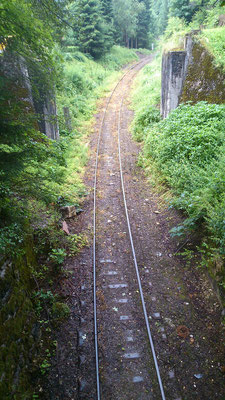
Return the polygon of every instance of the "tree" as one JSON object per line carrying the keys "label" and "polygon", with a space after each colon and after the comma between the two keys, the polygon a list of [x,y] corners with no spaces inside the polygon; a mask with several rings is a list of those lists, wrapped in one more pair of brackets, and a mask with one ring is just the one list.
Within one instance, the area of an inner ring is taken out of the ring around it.
{"label": "tree", "polygon": [[113,21],[113,11],[112,0],[101,0],[102,9],[102,13],[107,23],[111,24]]}
{"label": "tree", "polygon": [[168,0],[159,0],[156,2],[152,1],[152,5],[151,7],[153,19],[154,20],[153,27],[154,35],[157,37],[161,35],[165,30],[167,25],[168,19]]}
{"label": "tree", "polygon": [[74,37],[75,41],[74,44],[78,46],[83,53],[88,53],[94,57],[99,57],[108,49],[107,42],[106,26],[104,18],[102,14],[101,5],[99,0],[79,0],[73,3],[70,8],[73,16],[73,25]]}
{"label": "tree", "polygon": [[138,17],[137,30],[136,34],[137,40],[136,39],[137,45],[136,47],[147,48],[149,47],[149,28],[151,19],[150,6],[149,0],[139,0],[140,3],[142,3],[143,7],[142,11],[139,13]]}
{"label": "tree", "polygon": [[175,17],[183,18],[185,21],[189,23],[190,22],[195,11],[196,10],[195,5],[196,4],[190,3],[190,0],[171,0],[170,3],[170,16]]}
{"label": "tree", "polygon": [[[38,2],[26,0],[2,0],[0,8],[0,43],[4,51],[0,58],[0,87],[1,91],[0,102],[0,111],[1,115],[0,128],[0,211],[4,225],[7,219],[11,218],[13,206],[22,199],[23,206],[22,211],[26,208],[24,198],[33,197],[44,197],[49,200],[57,195],[51,191],[48,186],[53,180],[52,171],[58,166],[59,176],[61,172],[59,165],[64,162],[61,151],[56,150],[60,143],[54,143],[38,130],[37,121],[38,117],[35,113],[29,95],[28,78],[26,74],[27,66],[32,71],[36,70],[36,76],[45,88],[52,89],[56,81],[57,71],[57,65],[55,61],[53,36],[54,32],[53,23],[54,17],[56,25],[60,24],[57,18],[52,16],[52,23],[48,27],[46,18],[38,7]],[[33,87],[37,93],[39,87]],[[25,73],[20,73],[21,67]]]}
{"label": "tree", "polygon": [[101,0],[101,7],[104,20],[105,40],[105,45],[108,51],[111,48],[114,43],[114,37],[115,33],[114,26],[114,22],[113,11],[112,0]]}
{"label": "tree", "polygon": [[133,47],[132,44],[137,36],[138,16],[145,8],[143,1],[139,2],[138,0],[113,0],[113,9],[115,25],[115,28],[118,32],[118,36],[121,42],[125,44],[128,47]]}

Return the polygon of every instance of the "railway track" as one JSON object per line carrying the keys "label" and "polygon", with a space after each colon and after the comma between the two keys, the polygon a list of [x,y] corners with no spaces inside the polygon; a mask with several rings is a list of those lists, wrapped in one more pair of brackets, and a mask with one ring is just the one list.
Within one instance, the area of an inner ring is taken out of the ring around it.
{"label": "railway track", "polygon": [[[133,115],[129,107],[129,88],[132,78],[148,60],[144,59],[126,72],[105,104],[105,112],[102,119],[104,109],[96,115],[96,132],[91,136],[90,147],[92,153],[86,173],[85,184],[91,189],[83,206],[85,212],[69,223],[71,232],[84,231],[89,235],[93,227],[93,183],[95,175],[95,260],[95,338],[93,327],[93,278],[92,247],[87,246],[67,267],[73,271],[72,277],[64,281],[63,294],[69,297],[71,316],[62,326],[57,337],[58,347],[56,358],[48,378],[48,386],[40,397],[49,400],[138,400],[159,400],[163,397],[152,352],[141,299],[124,204],[120,166],[122,165],[124,188],[133,241],[146,310],[150,325],[163,389],[167,400],[187,400],[224,399],[224,377],[223,373],[224,327],[221,323],[221,310],[207,277],[196,268],[195,261],[189,265],[176,254],[180,245],[179,240],[171,240],[169,230],[183,221],[178,212],[165,207],[163,196],[158,194],[151,188],[144,172],[136,165],[139,145],[130,138],[128,127]],[[120,137],[120,158],[118,152],[118,126]],[[99,141],[97,158],[95,161],[97,141]],[[95,358],[94,340],[97,346]],[[152,79],[147,74],[145,79]],[[96,134],[99,130],[99,140]]]}
{"label": "railway track", "polygon": [[[127,71],[116,85],[107,102],[99,132],[96,156],[94,186],[94,212],[93,225],[94,229],[93,252],[94,300],[95,359],[96,365],[97,400],[104,398],[117,399],[139,399],[158,398],[165,399],[165,395],[159,367],[149,322],[134,244],[126,199],[121,154],[121,122],[124,98],[126,94],[126,87],[141,68],[146,64],[146,60],[142,60]],[[117,247],[116,242],[118,235],[122,238],[126,235],[126,240],[122,240],[125,246],[125,255],[113,256],[121,246]],[[121,97],[121,85],[123,94],[117,110],[113,110],[109,107],[113,97]],[[108,202],[105,210],[98,199],[99,195],[111,200],[111,206]],[[108,335],[112,338],[113,330],[116,331],[117,343],[121,341],[121,348],[117,347],[114,339],[110,341]],[[111,349],[111,354],[107,361],[104,356],[106,343]],[[98,318],[98,308],[109,310],[104,313],[106,318]],[[106,237],[107,241],[102,242],[102,231],[107,232]],[[116,197],[119,197],[120,204],[116,205]],[[141,307],[138,303],[137,293],[140,297]],[[100,380],[106,380],[106,384],[100,384]],[[140,322],[140,316],[141,308],[143,315]],[[117,374],[122,368],[124,372]],[[124,201],[121,205],[121,196]],[[115,190],[118,192],[114,198]],[[107,237],[109,230],[111,236]],[[118,147],[118,153],[114,150]]]}

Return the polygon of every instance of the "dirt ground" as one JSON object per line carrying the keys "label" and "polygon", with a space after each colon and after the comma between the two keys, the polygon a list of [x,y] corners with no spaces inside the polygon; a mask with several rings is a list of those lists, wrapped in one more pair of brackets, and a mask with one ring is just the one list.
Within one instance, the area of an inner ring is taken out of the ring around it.
{"label": "dirt ground", "polygon": [[[121,99],[125,96],[121,114],[121,150],[125,189],[128,209],[136,254],[148,316],[166,399],[171,400],[184,400],[225,399],[224,378],[224,357],[223,350],[224,330],[221,320],[221,307],[205,272],[196,268],[195,261],[188,262],[176,253],[183,243],[171,238],[169,230],[182,220],[182,215],[168,208],[161,195],[151,188],[151,184],[137,163],[138,157],[141,147],[133,141],[129,132],[129,127],[133,114],[129,106],[129,96],[133,78],[142,65],[139,64],[129,72],[119,84],[110,102],[103,127],[97,178],[97,247],[96,252],[97,276],[98,333],[101,399],[106,400],[122,400],[161,399],[160,391],[147,335],[128,232],[121,188],[118,155],[117,129]],[[93,268],[92,264],[93,188],[97,138],[107,100],[105,97],[100,104],[93,133],[90,137],[90,158],[85,177],[85,181],[89,193],[82,207],[84,211],[75,218],[67,221],[71,233],[86,232],[89,238],[89,245],[75,258],[68,261],[65,268],[72,271],[72,275],[60,282],[59,292],[66,300],[71,309],[71,315],[56,334],[58,345],[56,355],[52,362],[53,366],[42,389],[42,398],[50,400],[96,399],[96,386],[93,320]],[[149,57],[143,60],[143,64],[152,61]]]}

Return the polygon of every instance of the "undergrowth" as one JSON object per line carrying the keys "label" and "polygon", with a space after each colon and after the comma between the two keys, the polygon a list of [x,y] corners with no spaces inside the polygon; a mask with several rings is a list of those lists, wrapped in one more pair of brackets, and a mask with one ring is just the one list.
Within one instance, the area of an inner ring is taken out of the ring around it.
{"label": "undergrowth", "polygon": [[[141,160],[142,166],[158,172],[161,181],[173,191],[173,198],[169,206],[182,210],[186,215],[184,222],[171,230],[171,235],[182,236],[189,232],[194,231],[200,227],[206,238],[205,243],[211,243],[207,253],[208,262],[219,257],[225,258],[225,148],[224,144],[225,134],[225,106],[200,102],[194,105],[184,103],[171,112],[166,119],[147,127],[139,116],[133,129],[135,134],[142,129],[142,138],[144,145]],[[218,278],[222,285],[224,281],[224,272],[220,269]],[[155,111],[149,110],[150,114],[155,115]]]}
{"label": "undergrowth", "polygon": [[[35,201],[31,202],[30,207],[33,212],[33,222],[35,249],[39,263],[38,267],[32,270],[32,276],[36,283],[37,289],[34,293],[33,299],[43,336],[42,340],[44,344],[37,361],[41,375],[47,375],[52,363],[51,359],[55,356],[57,342],[53,340],[53,332],[63,320],[70,315],[70,309],[60,296],[55,289],[56,281],[62,278],[68,278],[73,271],[68,270],[68,258],[76,255],[83,247],[88,245],[88,240],[85,234],[73,234],[67,235],[63,232],[60,211],[60,206],[75,205],[78,211],[82,200],[86,194],[86,189],[83,183],[83,173],[88,157],[87,137],[90,130],[90,119],[95,110],[97,100],[119,76],[119,68],[123,65],[138,58],[134,52],[115,46],[111,52],[96,62],[76,50],[72,47],[68,48],[64,56],[65,60],[63,81],[59,88],[57,97],[60,127],[60,141],[66,165],[60,193],[56,191],[58,196],[55,201],[48,205]],[[63,107],[68,107],[70,115],[70,126],[68,126],[64,118]]]}
{"label": "undergrowth", "polygon": [[110,83],[114,82],[118,74],[118,72],[121,67],[129,62],[137,60],[138,58],[134,50],[130,50],[119,46],[113,46],[110,52],[106,54],[100,59],[96,61],[79,52],[71,46],[69,47],[70,52],[65,52],[65,57],[64,74],[62,87],[58,93],[58,99],[59,113],[61,125],[61,130],[66,129],[62,108],[66,106],[70,109],[73,124],[76,126],[80,125],[81,120],[88,120],[92,115],[96,105],[96,99],[100,97],[107,89]]}
{"label": "undergrowth", "polygon": [[[7,98],[8,109],[5,105],[5,97],[1,98],[0,105],[3,116],[1,124],[1,130],[4,134],[0,148],[1,159],[0,164],[2,170],[0,186],[0,214],[1,218],[0,249],[2,256],[15,256],[19,254],[22,246],[24,226],[30,221],[33,227],[35,214],[46,219],[46,213],[54,213],[53,209],[57,210],[58,205],[74,205],[78,208],[87,192],[82,180],[82,176],[88,157],[87,136],[90,131],[90,120],[96,108],[97,99],[113,84],[120,74],[119,70],[121,66],[137,59],[135,51],[115,46],[97,62],[76,50],[73,46],[65,48],[61,61],[64,57],[64,64],[59,66],[63,71],[57,90],[57,103],[60,132],[60,140],[55,141],[48,138],[43,134],[34,129],[35,116],[31,112],[27,112],[27,105],[25,101],[20,101],[9,94]],[[69,109],[70,127],[64,115],[64,106]],[[3,92],[8,93],[4,81],[0,80]],[[17,97],[21,95],[18,87]],[[39,214],[39,209],[43,210]]]}
{"label": "undergrowth", "polygon": [[[147,175],[151,177],[151,185],[161,192],[171,206],[183,211],[185,217],[183,223],[171,230],[171,235],[181,237],[192,232],[201,232],[201,245],[197,248],[202,257],[200,264],[208,267],[210,272],[218,281],[221,286],[225,287],[224,259],[225,255],[225,160],[224,154],[225,124],[225,106],[205,102],[181,104],[177,109],[173,110],[165,120],[161,120],[159,112],[161,81],[161,75],[160,70],[161,56],[150,65],[144,68],[138,76],[132,98],[132,105],[135,111],[135,115],[131,128],[133,136],[137,141],[143,142],[143,150],[139,158],[139,163],[145,170]],[[184,36],[194,28],[193,24],[188,26],[178,18],[171,18],[160,45],[162,51],[183,50]],[[225,63],[224,54],[224,27],[218,27],[213,29],[204,29],[198,37],[213,56],[216,64],[224,67]],[[209,27],[215,15],[210,14],[208,21]]]}
{"label": "undergrowth", "polygon": [[158,55],[151,64],[144,67],[138,75],[138,76],[135,80],[133,93],[132,96],[132,106],[135,110],[135,115],[134,119],[132,123],[132,131],[134,136],[136,140],[141,141],[144,139],[145,129],[156,122],[160,121],[160,114],[159,110],[160,104],[161,71],[161,57]]}
{"label": "undergrowth", "polygon": [[[120,70],[123,65],[138,59],[134,50],[130,50],[119,46],[113,46],[110,52],[105,54],[103,57],[96,61],[80,52],[73,46],[65,47],[64,56],[65,60],[62,84],[58,91],[57,98],[61,141],[64,145],[64,153],[67,164],[67,169],[63,185],[63,189],[65,200],[65,204],[73,204],[79,203],[80,199],[87,193],[82,182],[82,176],[88,157],[87,136],[90,131],[90,119],[95,111],[97,101],[112,85],[121,74]],[[63,109],[65,106],[69,109],[71,124],[71,129],[68,129],[64,116]]]}
{"label": "undergrowth", "polygon": [[225,73],[225,26],[221,26],[223,27],[219,27],[212,29],[207,29],[203,30],[199,36],[204,45],[209,51],[213,56],[215,64],[218,66],[222,67]]}

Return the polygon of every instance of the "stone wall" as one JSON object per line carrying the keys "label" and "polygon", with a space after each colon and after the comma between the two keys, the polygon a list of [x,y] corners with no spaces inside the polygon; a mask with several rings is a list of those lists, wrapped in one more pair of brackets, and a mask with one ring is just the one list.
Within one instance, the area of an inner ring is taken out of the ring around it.
{"label": "stone wall", "polygon": [[205,47],[199,42],[194,34],[189,34],[185,39],[184,51],[171,51],[164,54],[162,60],[162,77],[161,100],[161,114],[163,118],[166,118],[170,111],[174,109],[181,103],[191,101],[194,103],[201,101],[206,101],[210,103],[224,103],[225,99],[225,79],[224,72],[219,68],[215,66],[213,57],[209,53]]}
{"label": "stone wall", "polygon": [[[9,87],[16,91],[21,93],[20,99],[24,102],[26,102],[31,112],[35,112],[38,116],[37,121],[37,128],[51,139],[59,139],[59,129],[57,117],[57,110],[54,92],[43,92],[43,89],[38,87],[38,84],[35,85],[35,90],[34,90],[32,81],[30,78],[28,69],[25,60],[21,56],[15,55],[6,50],[0,57],[0,74],[6,79],[10,81]],[[39,91],[38,102],[35,98],[34,93],[38,93]]]}
{"label": "stone wall", "polygon": [[55,140],[59,139],[59,129],[57,115],[57,111],[55,98],[54,94],[46,94],[40,97],[38,101],[34,99],[34,106],[35,110],[38,115],[38,122],[39,130],[43,133],[44,133],[50,138]]}

